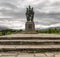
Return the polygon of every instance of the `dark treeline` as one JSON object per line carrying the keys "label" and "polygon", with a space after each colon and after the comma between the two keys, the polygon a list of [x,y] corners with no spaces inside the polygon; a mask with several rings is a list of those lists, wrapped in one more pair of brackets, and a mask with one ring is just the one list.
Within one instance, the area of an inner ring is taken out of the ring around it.
{"label": "dark treeline", "polygon": [[7,29],[5,30],[1,30],[0,32],[0,36],[3,35],[13,34],[20,33],[24,30],[17,30]]}
{"label": "dark treeline", "polygon": [[[49,28],[51,29],[41,30],[36,30],[37,33],[41,33],[52,34],[60,34],[60,29],[55,29],[57,28],[53,29]],[[0,37],[2,35],[6,35],[19,33],[23,32],[22,28],[21,30],[16,30],[8,29],[6,30],[1,30],[0,33]]]}

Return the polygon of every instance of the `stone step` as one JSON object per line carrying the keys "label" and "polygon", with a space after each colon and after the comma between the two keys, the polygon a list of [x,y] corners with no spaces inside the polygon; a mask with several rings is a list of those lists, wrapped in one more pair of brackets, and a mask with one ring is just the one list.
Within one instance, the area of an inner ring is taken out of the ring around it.
{"label": "stone step", "polygon": [[55,34],[54,36],[52,35],[48,36],[50,35],[47,35],[43,34],[45,35],[37,34],[39,35],[33,34],[34,35],[30,34],[32,35],[28,34],[24,35],[26,34],[19,35],[21,34],[17,35],[19,34],[16,35],[12,36],[14,35],[8,36],[6,36],[0,37],[0,52],[3,51],[1,52],[5,51],[3,52],[8,51],[6,52],[10,51],[8,52],[13,51],[34,51],[32,50],[36,51],[40,51],[38,52],[43,51],[60,51],[60,36],[58,34],[58,38]]}
{"label": "stone step", "polygon": [[13,51],[19,52],[17,51],[22,52],[49,52],[52,51],[50,52],[58,51],[59,53],[60,49],[60,45],[19,45],[21,46],[17,45],[19,46],[15,45],[0,45],[0,52],[15,52]]}
{"label": "stone step", "polygon": [[10,35],[0,36],[0,40],[60,40],[60,35],[58,34],[14,34]]}
{"label": "stone step", "polygon": [[60,40],[60,37],[0,37],[0,40]]}
{"label": "stone step", "polygon": [[29,48],[35,49],[35,48],[39,49],[44,48],[60,48],[60,45],[0,45],[0,49],[20,49],[18,48],[22,49],[26,49],[28,48],[31,49]]}
{"label": "stone step", "polygon": [[55,44],[60,45],[60,42],[25,42],[21,41],[23,42],[19,41],[20,42],[16,41],[18,42],[0,42],[0,45],[51,45],[52,44],[57,45]]}
{"label": "stone step", "polygon": [[5,37],[10,38],[8,37],[12,38],[11,37],[15,38],[13,37],[25,38],[25,37],[27,38],[31,37],[30,38],[32,37],[33,38],[39,38],[37,37],[41,38],[39,37],[43,38],[41,37],[48,38],[46,37],[51,38],[51,37],[56,38],[60,38],[60,34],[43,34],[39,33],[41,34],[14,34],[1,36],[0,37]]}
{"label": "stone step", "polygon": [[60,42],[60,40],[0,40],[0,42],[21,42],[19,41],[23,42],[21,41],[26,42]]}
{"label": "stone step", "polygon": [[60,40],[0,40],[0,45],[46,45],[50,44],[48,45],[54,44],[55,46],[55,44],[59,45],[60,44]]}

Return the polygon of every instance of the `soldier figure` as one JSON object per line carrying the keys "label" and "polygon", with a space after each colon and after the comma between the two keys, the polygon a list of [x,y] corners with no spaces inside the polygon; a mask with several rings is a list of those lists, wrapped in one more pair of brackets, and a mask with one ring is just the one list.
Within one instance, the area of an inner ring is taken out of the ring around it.
{"label": "soldier figure", "polygon": [[26,14],[27,21],[32,22],[33,22],[34,14],[33,8],[31,8],[30,5],[28,9],[27,7]]}

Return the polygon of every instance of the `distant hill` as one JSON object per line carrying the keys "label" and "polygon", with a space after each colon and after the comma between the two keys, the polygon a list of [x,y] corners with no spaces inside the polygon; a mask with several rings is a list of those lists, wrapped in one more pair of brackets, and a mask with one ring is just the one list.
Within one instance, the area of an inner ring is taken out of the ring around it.
{"label": "distant hill", "polygon": [[1,26],[0,27],[0,31],[3,30],[9,29],[9,28]]}

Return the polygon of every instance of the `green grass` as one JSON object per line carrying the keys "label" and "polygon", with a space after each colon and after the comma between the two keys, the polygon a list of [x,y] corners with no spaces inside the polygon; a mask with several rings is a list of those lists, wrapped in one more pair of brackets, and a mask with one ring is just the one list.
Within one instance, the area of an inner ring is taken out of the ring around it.
{"label": "green grass", "polygon": [[38,30],[35,32],[39,33],[43,33],[52,34],[60,34],[60,29],[58,29],[54,28],[56,29],[52,29],[42,30]]}

